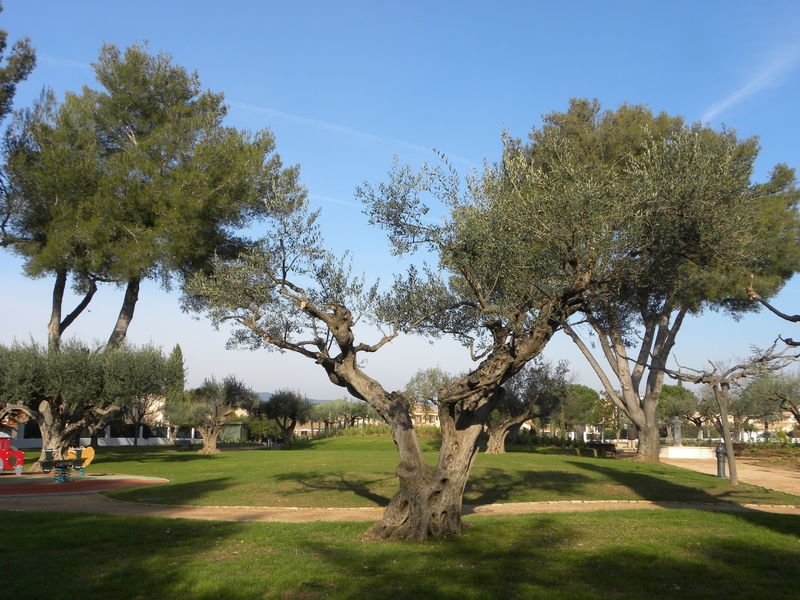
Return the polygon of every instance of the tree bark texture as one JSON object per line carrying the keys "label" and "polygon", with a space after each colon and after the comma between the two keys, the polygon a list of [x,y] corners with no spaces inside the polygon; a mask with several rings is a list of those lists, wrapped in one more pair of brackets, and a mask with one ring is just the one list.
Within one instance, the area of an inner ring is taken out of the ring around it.
{"label": "tree bark texture", "polygon": [[217,447],[217,441],[222,430],[221,426],[215,427],[197,427],[197,430],[201,435],[203,443],[202,448],[198,450],[198,454],[214,454],[222,452]]}
{"label": "tree bark texture", "polygon": [[123,342],[126,336],[128,328],[132,320],[136,304],[138,300],[138,296],[140,285],[140,278],[133,278],[128,281],[121,309],[111,335],[107,343],[109,347],[114,348],[119,347]]}
{"label": "tree bark texture", "polygon": [[84,424],[82,420],[70,422],[65,421],[60,414],[51,410],[47,403],[41,402],[39,409],[34,415],[39,426],[42,438],[42,448],[39,459],[32,467],[32,472],[41,472],[46,450],[54,450],[53,457],[58,460],[63,459],[68,449]]}
{"label": "tree bark texture", "polygon": [[497,427],[490,427],[488,430],[488,439],[487,443],[486,454],[505,454],[505,444],[510,428]]}
{"label": "tree bark texture", "polygon": [[431,466],[425,463],[413,428],[405,431],[394,437],[401,455],[410,457],[414,460],[403,460],[398,467],[399,490],[386,508],[382,519],[366,532],[365,539],[423,541],[429,537],[450,537],[459,535],[463,527],[461,516],[463,494],[478,448],[478,440],[483,428],[482,424],[473,419],[466,419],[455,416],[448,406],[439,409],[443,432],[442,444],[437,465]]}
{"label": "tree bark texture", "polygon": [[66,271],[58,271],[56,277],[53,288],[50,319],[48,323],[48,345],[50,349],[56,349],[60,346],[61,332],[61,316],[63,300],[67,277]]}
{"label": "tree bark texture", "polygon": [[720,410],[720,423],[722,431],[723,442],[725,447],[727,463],[728,463],[730,483],[737,486],[739,482],[730,427],[728,414],[730,393],[729,388],[729,383],[723,382],[718,385],[712,387],[716,399]]}
{"label": "tree bark texture", "polygon": [[659,462],[660,446],[660,431],[657,413],[657,400],[647,396],[641,400],[641,411],[636,412],[636,419],[631,419],[636,429],[639,442],[635,459],[646,462]]}

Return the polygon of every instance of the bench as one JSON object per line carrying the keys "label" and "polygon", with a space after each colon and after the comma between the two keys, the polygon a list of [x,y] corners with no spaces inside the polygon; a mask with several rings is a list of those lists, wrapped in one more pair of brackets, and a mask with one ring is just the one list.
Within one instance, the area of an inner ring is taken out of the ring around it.
{"label": "bench", "polygon": [[176,438],[174,444],[177,449],[184,448],[189,448],[193,445],[193,441],[188,438]]}
{"label": "bench", "polygon": [[586,449],[592,451],[595,457],[601,456],[606,457],[614,456],[616,453],[616,446],[612,443],[591,442],[586,444]]}

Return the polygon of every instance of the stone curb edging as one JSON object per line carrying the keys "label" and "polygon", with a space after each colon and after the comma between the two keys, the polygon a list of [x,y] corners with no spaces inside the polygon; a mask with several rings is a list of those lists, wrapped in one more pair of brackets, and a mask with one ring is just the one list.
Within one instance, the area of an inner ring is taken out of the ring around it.
{"label": "stone curb edging", "polygon": [[[714,507],[736,509],[740,508],[753,509],[765,508],[784,509],[796,509],[800,512],[800,505],[747,503],[739,504],[724,502],[692,502],[670,501],[628,500],[564,500],[560,501],[548,501],[505,503],[496,503],[481,505],[463,505],[463,508],[475,514],[492,512],[496,508],[530,508],[532,512],[536,512],[536,507],[555,506],[629,505],[673,507]],[[111,503],[167,509],[206,510],[241,510],[271,512],[366,511],[382,511],[385,507],[381,506],[365,507],[287,507],[232,505],[199,505],[165,504],[121,501],[98,494],[103,500]]]}

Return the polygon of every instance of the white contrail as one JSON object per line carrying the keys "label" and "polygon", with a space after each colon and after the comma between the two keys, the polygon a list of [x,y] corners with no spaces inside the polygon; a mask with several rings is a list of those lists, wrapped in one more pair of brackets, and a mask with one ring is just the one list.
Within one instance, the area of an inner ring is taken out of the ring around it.
{"label": "white contrail", "polygon": [[[270,115],[270,116],[288,120],[312,127],[340,133],[361,139],[366,142],[374,142],[403,147],[418,152],[429,154],[433,153],[433,148],[427,147],[400,139],[372,134],[339,124],[284,112],[276,109],[237,102],[229,102],[230,106],[247,111]],[[463,163],[471,167],[478,167],[479,165],[470,159],[453,154],[445,153],[446,158]]]}
{"label": "white contrail", "polygon": [[85,70],[91,70],[91,64],[81,62],[71,59],[59,57],[55,57],[45,54],[38,54],[37,59],[51,66],[58,67],[64,67],[79,68]]}
{"label": "white contrail", "polygon": [[743,86],[708,108],[701,118],[702,122],[709,122],[728,109],[774,83],[779,77],[795,68],[800,61],[800,44],[785,49],[762,68],[757,75]]}
{"label": "white contrail", "polygon": [[339,204],[360,209],[363,208],[362,204],[355,202],[337,199],[332,197],[324,196],[313,194],[309,194],[307,198],[311,199],[331,203]]}

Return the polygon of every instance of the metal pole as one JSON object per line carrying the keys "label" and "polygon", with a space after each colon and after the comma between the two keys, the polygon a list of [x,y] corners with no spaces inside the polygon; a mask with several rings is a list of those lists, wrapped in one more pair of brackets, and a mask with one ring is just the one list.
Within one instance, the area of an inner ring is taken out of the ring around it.
{"label": "metal pole", "polygon": [[716,447],[715,451],[717,459],[717,477],[725,478],[726,476],[725,470],[726,454],[724,443],[721,440]]}

